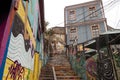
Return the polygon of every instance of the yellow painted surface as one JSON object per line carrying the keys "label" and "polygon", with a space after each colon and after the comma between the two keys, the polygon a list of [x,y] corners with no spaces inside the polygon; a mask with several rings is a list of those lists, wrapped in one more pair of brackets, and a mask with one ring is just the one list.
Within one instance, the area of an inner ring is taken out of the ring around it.
{"label": "yellow painted surface", "polygon": [[[19,5],[17,12],[20,16],[23,22],[25,23],[25,12],[22,2],[22,0],[20,0]],[[32,31],[30,27],[30,25],[28,21],[28,20],[27,18],[26,28],[28,32],[29,36],[30,34],[30,39],[31,39],[35,49],[36,45],[35,39],[33,35]]]}
{"label": "yellow painted surface", "polygon": [[39,60],[39,74],[41,74],[42,62],[42,60]]}
{"label": "yellow painted surface", "polygon": [[39,53],[36,52],[34,56],[34,79],[32,80],[39,80],[40,71],[41,67],[41,61],[39,59]]}
{"label": "yellow painted surface", "polygon": [[[18,73],[20,70],[21,69],[17,69],[16,65],[15,66],[13,61],[7,58],[6,61],[4,70],[3,79],[1,80],[18,80],[19,77],[19,80],[33,80],[33,71],[32,71],[28,69],[23,67],[24,69],[24,71],[21,71],[18,75]],[[14,68],[16,68],[16,69],[17,70],[11,69],[12,64],[13,66],[14,64]],[[15,76],[16,78],[15,79],[11,76]],[[15,74],[16,75],[13,74],[14,72]],[[21,67],[22,67],[22,66],[21,65]]]}

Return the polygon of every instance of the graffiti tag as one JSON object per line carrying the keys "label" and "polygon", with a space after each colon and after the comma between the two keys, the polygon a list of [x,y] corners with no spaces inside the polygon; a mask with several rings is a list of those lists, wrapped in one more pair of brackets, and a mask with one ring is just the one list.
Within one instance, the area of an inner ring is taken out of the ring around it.
{"label": "graffiti tag", "polygon": [[24,70],[25,72],[24,67],[22,67],[20,63],[19,64],[17,60],[14,62],[15,63],[11,65],[8,69],[9,71],[7,75],[6,80],[8,79],[8,77],[14,80],[22,80],[24,75]]}

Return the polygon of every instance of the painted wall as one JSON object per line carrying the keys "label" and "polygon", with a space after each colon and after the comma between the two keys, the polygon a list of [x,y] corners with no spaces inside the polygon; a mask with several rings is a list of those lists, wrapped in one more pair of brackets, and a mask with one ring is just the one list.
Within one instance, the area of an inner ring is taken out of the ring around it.
{"label": "painted wall", "polygon": [[[30,25],[33,31],[34,37],[37,38],[37,35],[38,23],[39,10],[39,6],[38,2],[39,4],[38,0],[29,0],[28,9],[28,18],[30,22]],[[23,5],[26,6],[26,1],[23,0]]]}
{"label": "painted wall", "polygon": [[97,61],[96,63],[97,59],[97,55],[95,55],[87,59],[85,65],[86,63],[86,68],[87,80],[96,80],[97,78]]}
{"label": "painted wall", "polygon": [[118,78],[119,80],[120,78],[120,74],[119,76],[120,72],[120,58],[119,53],[115,53],[113,56],[114,58],[115,66]]}
{"label": "painted wall", "polygon": [[[42,60],[40,58],[40,54],[43,54],[43,38],[37,42],[37,34],[39,13],[39,7],[38,0],[34,0],[34,1],[28,3],[28,17],[25,22],[25,9],[26,5],[24,5],[25,3],[25,1],[21,0],[19,0],[18,7],[18,8],[15,12],[12,22],[11,28],[9,28],[10,32],[8,36],[9,37],[8,39],[6,38],[8,40],[7,42],[6,51],[4,52],[6,55],[6,57],[4,57],[5,63],[3,70],[4,70],[3,74],[1,75],[4,75],[0,77],[0,79],[7,80],[37,80],[39,78],[40,70],[40,69],[42,65]],[[30,13],[30,10],[34,11],[34,14]],[[39,47],[38,51],[36,53],[36,46],[37,48]],[[36,45],[38,43],[41,45]],[[25,30],[27,31],[25,34]]]}
{"label": "painted wall", "polygon": [[[100,2],[97,2],[97,1],[91,1],[90,3],[87,3],[87,5],[86,6],[83,5],[84,3],[83,4],[78,4],[78,5],[81,5],[81,6],[76,7],[73,5],[74,8],[71,7],[71,9],[70,8],[69,9],[66,8],[65,10],[66,21],[67,23],[84,22],[84,21],[89,21],[89,20],[96,20],[96,19],[101,19],[101,18],[104,18],[103,14],[102,13],[103,10]],[[91,7],[94,6],[97,9],[95,11],[96,11],[97,15],[96,17],[92,17],[91,19],[89,15],[91,14],[89,13],[89,7]],[[69,12],[70,10],[75,10],[76,13],[76,16],[75,15],[76,19],[75,20],[69,20]],[[86,3],[85,4],[86,4]]]}
{"label": "painted wall", "polygon": [[111,45],[112,53],[114,62],[117,75],[118,79],[120,79],[120,74],[119,76],[120,72],[120,44],[115,44],[117,45]]}
{"label": "painted wall", "polygon": [[[66,35],[67,33],[67,45],[73,44],[72,40],[71,42],[69,37],[70,35],[70,27],[79,27],[77,28],[78,30],[77,29],[78,33],[77,31],[78,38],[77,43],[82,43],[93,38],[92,35],[92,33],[91,26],[95,24],[98,24],[100,28],[100,33],[102,33],[106,31],[106,24],[105,20],[97,22],[96,21],[100,19],[103,19],[104,17],[102,6],[100,2],[96,1],[90,1],[92,2],[88,2],[88,4],[86,3],[75,5],[69,7],[69,6],[65,8],[65,22],[67,23],[65,23],[67,30]],[[94,17],[90,17],[89,7],[92,7],[93,5],[96,9],[95,8],[96,14],[97,16]],[[70,20],[69,17],[70,13],[68,12],[71,10],[75,10],[75,16],[76,18],[74,20]],[[93,23],[89,22],[89,21],[93,21]],[[83,23],[81,24],[76,24],[77,23]],[[84,24],[87,22],[88,22],[90,23]],[[74,24],[73,26],[70,25]]]}
{"label": "painted wall", "polygon": [[[75,26],[73,27],[77,27],[78,31],[77,29],[78,40],[77,43],[82,43],[93,38],[92,35],[91,28],[92,24],[89,24],[85,25],[81,25]],[[104,21],[97,23],[100,27],[100,33],[102,33],[106,31],[105,28],[106,25]],[[73,44],[74,43],[70,41],[70,29],[71,28],[67,27],[68,29],[68,30],[67,34],[68,32],[67,37],[67,45]],[[95,24],[96,24],[96,23],[95,22]]]}
{"label": "painted wall", "polygon": [[79,75],[81,79],[86,80],[87,80],[86,67],[85,62],[85,58],[83,53],[81,52],[82,53],[78,53],[80,54],[79,57],[77,56],[78,52],[77,51],[75,48],[74,46],[74,48],[70,47],[69,46],[68,54],[69,60],[73,70],[75,71],[76,74],[77,72],[78,77]]}

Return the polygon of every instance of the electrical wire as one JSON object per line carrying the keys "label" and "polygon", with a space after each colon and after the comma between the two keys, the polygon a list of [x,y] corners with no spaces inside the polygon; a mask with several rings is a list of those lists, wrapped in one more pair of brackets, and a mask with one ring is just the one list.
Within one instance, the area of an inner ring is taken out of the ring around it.
{"label": "electrical wire", "polygon": [[[90,16],[92,14],[99,11],[100,10],[108,6],[110,6],[111,4],[113,5],[113,2],[114,4],[120,1],[119,0],[113,0],[107,4],[107,5],[103,6],[102,7],[96,10],[93,13],[89,14],[83,18],[82,18],[78,21],[82,20]],[[84,11],[83,13],[81,13],[76,16],[77,17],[84,14],[85,12],[88,12],[88,10]],[[64,21],[56,25],[59,25],[64,23]],[[107,7],[106,9],[108,9]],[[112,6],[111,7],[112,7]],[[110,7],[109,7],[110,8]],[[105,10],[105,9],[104,9]],[[102,12],[101,12],[102,13]]]}

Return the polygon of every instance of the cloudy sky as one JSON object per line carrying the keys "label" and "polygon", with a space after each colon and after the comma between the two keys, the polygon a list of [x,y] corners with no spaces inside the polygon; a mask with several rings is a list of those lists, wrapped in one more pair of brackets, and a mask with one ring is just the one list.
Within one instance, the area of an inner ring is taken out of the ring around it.
{"label": "cloudy sky", "polygon": [[[64,25],[64,10],[65,6],[74,5],[74,4],[78,4],[90,1],[93,1],[91,0],[44,0],[45,10],[45,20],[49,22],[48,28],[55,27],[55,26],[59,26],[63,27]],[[108,25],[109,25],[114,28],[120,29],[120,0],[102,0],[103,2],[103,6],[106,6],[105,9],[104,8],[105,14],[106,19],[107,17],[107,21]],[[108,6],[107,7],[106,5],[110,4],[108,3],[112,3]]]}

